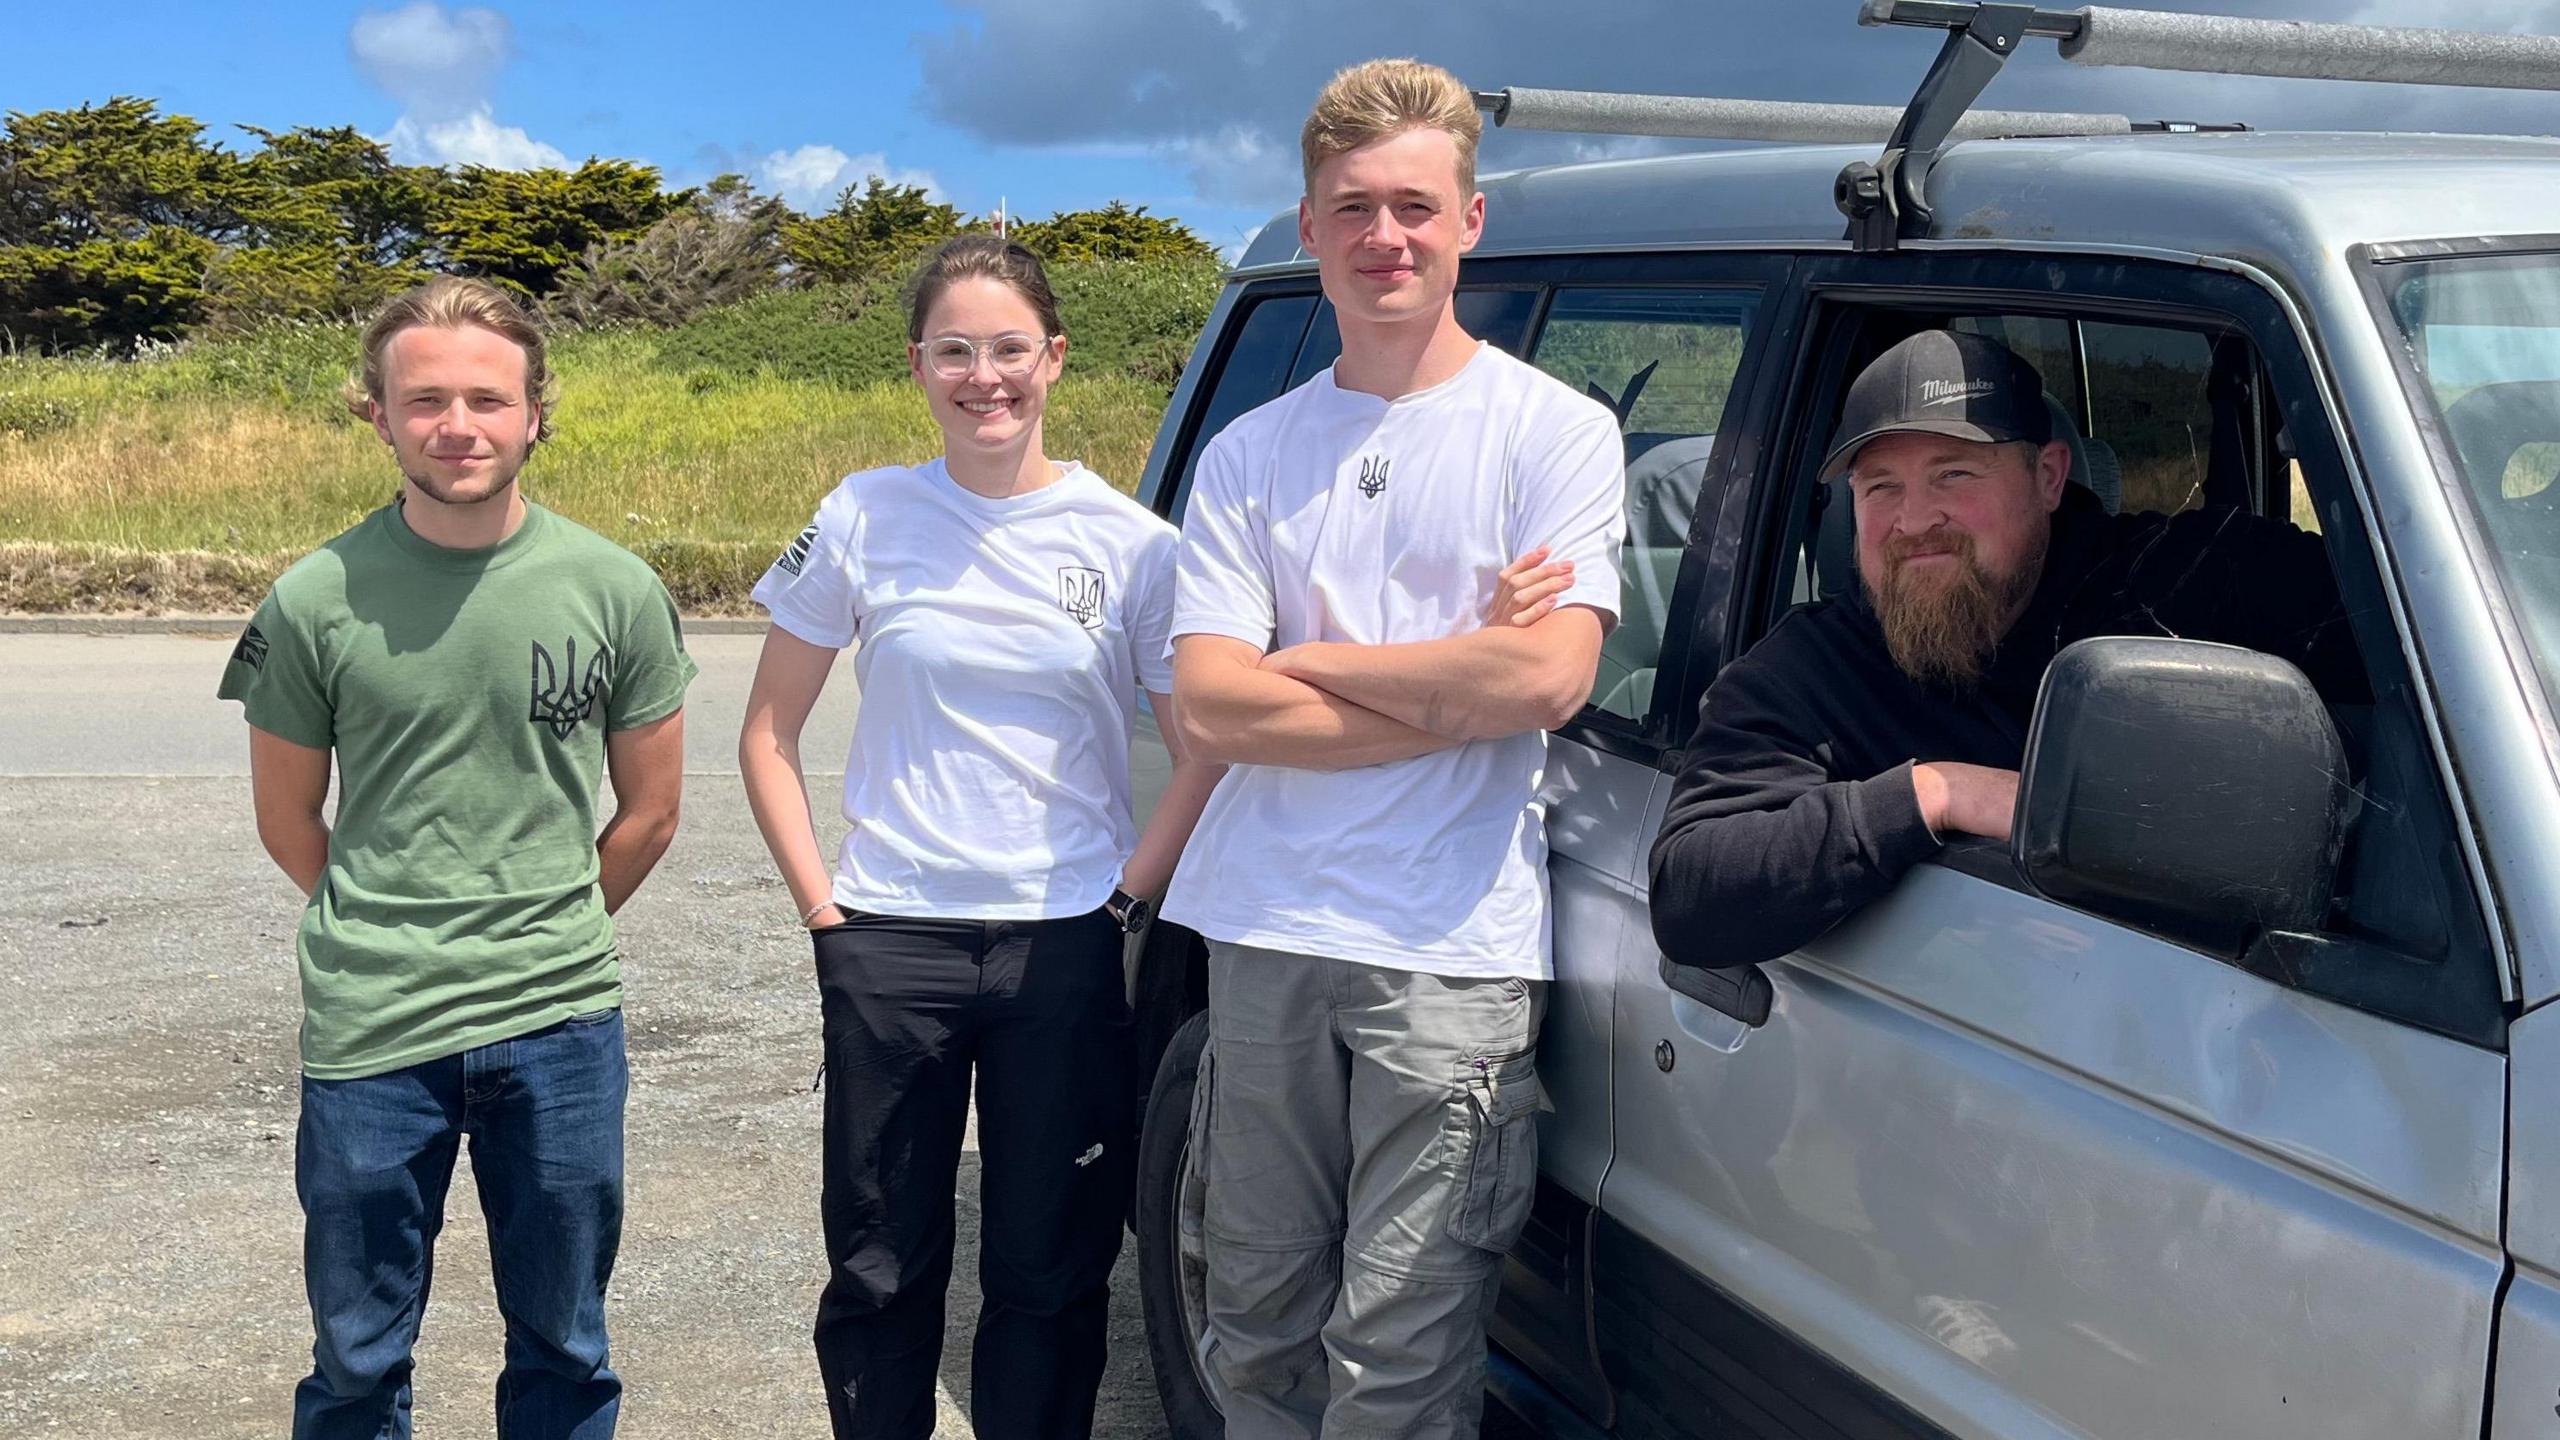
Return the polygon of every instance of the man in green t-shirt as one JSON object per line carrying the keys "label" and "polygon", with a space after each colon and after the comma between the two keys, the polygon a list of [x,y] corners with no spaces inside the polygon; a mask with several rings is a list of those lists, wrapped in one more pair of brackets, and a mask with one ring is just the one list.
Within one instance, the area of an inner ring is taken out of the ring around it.
{"label": "man in green t-shirt", "polygon": [[[611,1435],[622,1385],[609,1366],[603,1302],[621,1228],[626,1070],[613,913],[638,887],[673,837],[681,788],[683,693],[694,675],[669,595],[642,560],[521,496],[516,476],[545,428],[549,380],[542,334],[505,294],[481,282],[443,279],[395,299],[370,325],[349,402],[389,446],[404,478],[400,496],[284,573],[239,640],[219,693],[245,702],[258,834],[276,862],[309,898],[297,934],[304,1007],[296,1187],[305,1213],[305,1280],[315,1322],[314,1370],[295,1392],[296,1440],[409,1435],[411,1361],[458,1143],[469,1135],[507,1341],[495,1402],[500,1440]],[[616,813],[597,833],[598,781],[610,774]],[[334,828],[322,817],[334,754],[340,790]]]}

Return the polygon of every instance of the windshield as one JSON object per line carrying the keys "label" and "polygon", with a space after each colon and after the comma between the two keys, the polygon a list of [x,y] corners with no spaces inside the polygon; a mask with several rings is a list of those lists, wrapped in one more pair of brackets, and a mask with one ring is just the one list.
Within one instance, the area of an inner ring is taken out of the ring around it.
{"label": "windshield", "polygon": [[2419,376],[2431,395],[2462,480],[2489,539],[2547,692],[2560,704],[2560,486],[2560,268],[2560,252],[2396,262],[2380,267],[2386,294]]}

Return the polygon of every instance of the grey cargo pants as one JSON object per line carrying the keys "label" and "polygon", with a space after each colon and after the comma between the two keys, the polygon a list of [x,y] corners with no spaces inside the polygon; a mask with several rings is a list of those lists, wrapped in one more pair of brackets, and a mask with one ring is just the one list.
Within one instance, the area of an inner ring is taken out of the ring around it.
{"label": "grey cargo pants", "polygon": [[1465,1440],[1478,1434],[1483,1400],[1485,1323],[1497,1291],[1501,1259],[1527,1217],[1535,1176],[1535,1114],[1543,1107],[1533,1057],[1544,984],[1516,979],[1465,980],[1215,942],[1210,943],[1211,1036],[1192,1115],[1194,1181],[1207,1253],[1208,1354],[1232,1440]]}

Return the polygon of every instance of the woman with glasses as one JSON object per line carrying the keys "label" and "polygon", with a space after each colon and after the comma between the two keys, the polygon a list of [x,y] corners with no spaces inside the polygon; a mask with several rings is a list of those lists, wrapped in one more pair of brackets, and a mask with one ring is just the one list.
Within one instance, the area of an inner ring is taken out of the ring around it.
{"label": "woman with glasses", "polygon": [[[981,1290],[969,1409],[980,1437],[1086,1437],[1106,1350],[1107,1292],[1134,1162],[1136,1094],[1122,972],[1123,937],[1142,926],[1219,774],[1176,753],[1171,781],[1143,834],[1133,822],[1128,755],[1141,687],[1166,715],[1176,531],[1087,469],[1044,450],[1043,415],[1068,345],[1039,260],[1004,238],[970,234],[941,246],[915,276],[909,306],[910,370],[944,436],[937,458],[847,476],[753,592],[773,618],[748,702],[739,759],[753,813],[815,947],[825,1058],[822,1213],[831,1269],[815,1326],[816,1347],[837,1437],[930,1435],[953,1249],[955,1180],[974,1077],[981,1176]],[[859,639],[854,665],[862,701],[842,791],[848,833],[831,873],[814,838],[798,740],[838,651]]]}

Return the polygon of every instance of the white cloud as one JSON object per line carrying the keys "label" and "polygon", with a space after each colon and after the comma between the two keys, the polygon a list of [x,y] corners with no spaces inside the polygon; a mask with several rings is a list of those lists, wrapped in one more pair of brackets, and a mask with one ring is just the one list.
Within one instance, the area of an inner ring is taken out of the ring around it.
{"label": "white cloud", "polygon": [[349,38],[351,52],[366,77],[403,104],[441,118],[466,111],[487,97],[490,80],[512,55],[512,27],[503,15],[483,7],[449,11],[433,0],[416,0],[400,9],[365,13],[353,23]]}
{"label": "white cloud", "polygon": [[397,162],[436,165],[473,165],[505,170],[571,167],[568,157],[557,148],[533,139],[523,127],[499,126],[485,106],[459,119],[422,122],[413,114],[404,114],[383,138]]}
{"label": "white cloud", "polygon": [[487,8],[448,9],[436,0],[416,0],[399,8],[360,14],[349,31],[350,54],[364,77],[401,104],[404,110],[382,138],[401,163],[484,165],[505,170],[567,165],[563,151],[531,137],[524,128],[499,124],[492,103],[495,80],[513,56],[512,26],[504,15]]}
{"label": "white cloud", "polygon": [[[1718,5],[1686,0],[1478,0],[1465,7],[1369,0],[944,0],[949,22],[914,35],[926,113],[994,145],[1075,154],[1142,151],[1178,170],[1199,204],[1278,209],[1297,198],[1296,136],[1310,100],[1339,68],[1377,55],[1411,55],[1438,62],[1480,89],[1514,85],[1903,105],[1943,38],[1914,28],[1862,29],[1850,0]],[[2549,95],[2080,69],[2039,43],[1998,79],[1984,103],[1998,108],[2114,111],[2146,119],[2243,120],[2261,128],[2402,127],[2550,133]],[[2121,0],[2156,10],[2560,32],[2560,0]],[[1479,166],[1487,172],[1603,155],[1699,148],[1704,142],[1632,142],[1488,129]]]}
{"label": "white cloud", "polygon": [[1294,194],[1300,183],[1300,160],[1296,147],[1263,130],[1232,123],[1209,132],[1185,136],[1160,145],[1157,153],[1169,154],[1186,168],[1200,197],[1216,203],[1264,203]]}
{"label": "white cloud", "polygon": [[876,175],[891,184],[920,187],[929,198],[939,201],[946,198],[932,172],[891,166],[883,152],[874,151],[851,156],[832,145],[806,143],[794,150],[768,153],[757,169],[762,184],[801,210],[812,212],[829,209],[842,191]]}

